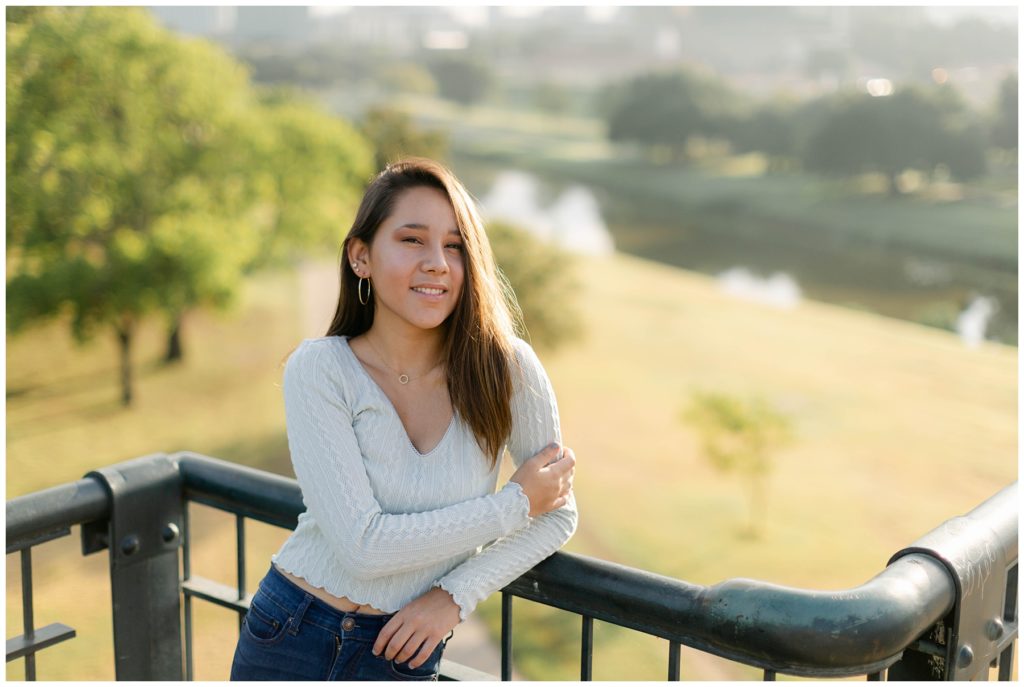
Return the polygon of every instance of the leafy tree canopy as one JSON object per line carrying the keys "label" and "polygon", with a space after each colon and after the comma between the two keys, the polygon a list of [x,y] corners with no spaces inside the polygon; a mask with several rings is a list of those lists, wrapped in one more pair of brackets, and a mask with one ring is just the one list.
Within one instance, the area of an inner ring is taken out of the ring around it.
{"label": "leafy tree canopy", "polygon": [[70,305],[76,337],[85,338],[97,325],[134,318],[173,301],[202,300],[220,303],[230,298],[236,274],[257,249],[256,237],[245,230],[245,213],[253,198],[243,170],[231,165],[239,156],[238,119],[248,104],[246,74],[236,63],[203,42],[177,40],[157,27],[144,11],[128,8],[51,8],[16,16],[7,26],[7,242],[17,258],[8,265],[12,279],[8,284],[9,325],[15,328],[34,316],[54,314],[60,305]]}
{"label": "leafy tree canopy", "polygon": [[676,159],[683,158],[687,140],[692,136],[717,137],[729,134],[727,123],[737,120],[741,106],[739,98],[719,80],[704,76],[688,70],[675,70],[644,74],[611,87],[607,94],[608,101],[605,107],[609,138],[614,141],[631,141],[650,146],[668,146]]}
{"label": "leafy tree canopy", "polygon": [[941,88],[930,92],[910,87],[897,89],[893,95],[874,97],[861,93],[840,95],[832,101],[817,130],[807,141],[804,157],[805,166],[811,170],[842,175],[850,175],[868,172],[881,172],[889,178],[891,193],[899,193],[894,179],[905,169],[912,168],[930,172],[939,164],[946,164],[956,177],[963,179],[976,177],[984,172],[984,143],[962,99],[953,89]]}

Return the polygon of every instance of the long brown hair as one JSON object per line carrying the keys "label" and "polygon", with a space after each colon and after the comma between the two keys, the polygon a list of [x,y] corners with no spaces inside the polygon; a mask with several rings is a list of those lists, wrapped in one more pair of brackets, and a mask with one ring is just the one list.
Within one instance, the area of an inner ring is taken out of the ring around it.
{"label": "long brown hair", "polygon": [[400,194],[412,188],[429,187],[443,192],[451,203],[463,245],[465,277],[458,303],[445,323],[442,350],[449,394],[454,410],[467,422],[481,448],[490,459],[492,469],[500,458],[499,453],[511,431],[512,368],[516,360],[512,339],[515,333],[515,323],[521,324],[521,315],[510,287],[496,266],[490,244],[474,201],[462,184],[446,166],[428,158],[410,157],[388,165],[368,186],[341,249],[340,264],[340,292],[335,314],[325,336],[356,336],[367,332],[373,323],[376,301],[372,293],[366,306],[358,301],[358,279],[349,263],[348,250],[351,241],[358,238],[370,246],[380,226],[391,213]]}

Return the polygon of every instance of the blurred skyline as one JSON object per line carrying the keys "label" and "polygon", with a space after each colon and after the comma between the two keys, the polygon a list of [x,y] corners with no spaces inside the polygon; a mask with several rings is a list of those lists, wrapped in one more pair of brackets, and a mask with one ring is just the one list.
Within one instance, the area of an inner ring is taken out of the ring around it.
{"label": "blurred skyline", "polygon": [[[206,37],[222,43],[246,60],[359,49],[378,58],[422,59],[431,54],[466,53],[487,60],[505,82],[514,86],[544,80],[588,91],[612,80],[639,72],[682,64],[701,65],[758,98],[784,93],[803,98],[834,91],[856,79],[861,90],[868,79],[929,81],[932,70],[942,69],[954,85],[976,106],[992,99],[998,80],[1016,68],[1016,6],[947,7],[797,6],[491,6],[465,5],[458,6],[158,7],[150,8],[165,26],[183,33]],[[347,83],[371,76],[356,69],[336,76]]]}

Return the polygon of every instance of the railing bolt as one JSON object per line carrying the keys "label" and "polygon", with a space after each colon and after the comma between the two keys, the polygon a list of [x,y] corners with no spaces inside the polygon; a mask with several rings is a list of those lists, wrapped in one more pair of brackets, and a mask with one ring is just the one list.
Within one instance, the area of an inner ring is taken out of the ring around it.
{"label": "railing bolt", "polygon": [[995,641],[1001,638],[1004,633],[1004,626],[1002,620],[998,618],[996,618],[989,621],[986,626],[986,637],[992,641]]}
{"label": "railing bolt", "polygon": [[179,531],[178,527],[173,523],[169,523],[162,529],[162,537],[164,542],[169,543],[173,541],[178,537]]}
{"label": "railing bolt", "polygon": [[974,659],[973,651],[969,645],[964,645],[961,649],[958,656],[958,667],[963,668],[970,666]]}
{"label": "railing bolt", "polygon": [[136,553],[139,549],[139,540],[137,535],[129,535],[122,540],[121,547],[122,552],[126,555],[130,555]]}

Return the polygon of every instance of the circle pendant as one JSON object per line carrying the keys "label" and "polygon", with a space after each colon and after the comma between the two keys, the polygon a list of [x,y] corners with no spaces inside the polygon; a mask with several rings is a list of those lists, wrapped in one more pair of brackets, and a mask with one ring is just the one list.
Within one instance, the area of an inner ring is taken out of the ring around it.
{"label": "circle pendant", "polygon": [[399,382],[404,385],[408,383],[409,379],[408,375],[404,374],[403,374],[399,376]]}

